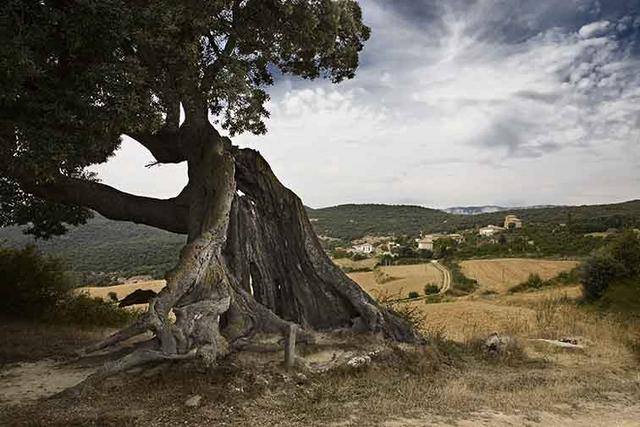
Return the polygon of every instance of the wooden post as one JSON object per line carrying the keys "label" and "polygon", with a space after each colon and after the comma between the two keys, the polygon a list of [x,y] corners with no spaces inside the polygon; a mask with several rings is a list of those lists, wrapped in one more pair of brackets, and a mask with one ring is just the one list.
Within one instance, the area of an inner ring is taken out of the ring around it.
{"label": "wooden post", "polygon": [[288,336],[285,337],[285,346],[284,350],[285,360],[285,368],[289,369],[293,368],[295,364],[295,349],[296,339],[297,325],[292,323],[289,326]]}

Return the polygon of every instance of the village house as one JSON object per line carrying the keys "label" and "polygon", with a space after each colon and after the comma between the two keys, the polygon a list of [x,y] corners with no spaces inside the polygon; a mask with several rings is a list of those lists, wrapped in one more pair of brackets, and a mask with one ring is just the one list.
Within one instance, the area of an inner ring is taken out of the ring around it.
{"label": "village house", "polygon": [[434,240],[434,239],[432,235],[427,235],[418,240],[417,238],[418,246],[418,250],[426,250],[433,251],[434,245],[433,246]]}
{"label": "village house", "polygon": [[478,234],[482,236],[489,237],[490,237],[505,230],[503,227],[501,227],[493,225],[488,225],[488,226],[480,228]]}
{"label": "village house", "polygon": [[505,229],[518,228],[522,228],[523,224],[521,218],[520,220],[517,216],[509,214],[505,218],[504,223],[504,227]]}
{"label": "village house", "polygon": [[417,239],[418,247],[419,250],[428,250],[433,251],[434,245],[435,242],[441,239],[450,239],[454,241],[458,244],[464,241],[464,236],[458,233],[446,234],[437,233],[435,234],[422,235],[421,238]]}
{"label": "village house", "polygon": [[370,254],[374,252],[374,246],[369,243],[362,243],[364,244],[360,244],[353,246],[353,251],[357,253],[366,254]]}

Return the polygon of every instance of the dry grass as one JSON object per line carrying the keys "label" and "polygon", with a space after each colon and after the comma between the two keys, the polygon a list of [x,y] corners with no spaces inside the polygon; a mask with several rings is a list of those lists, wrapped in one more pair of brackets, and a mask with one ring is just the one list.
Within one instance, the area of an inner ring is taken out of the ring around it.
{"label": "dry grass", "polygon": [[[460,423],[496,425],[506,417],[516,426],[548,420],[559,425],[581,425],[573,417],[594,425],[622,425],[640,412],[635,405],[640,397],[640,371],[628,342],[634,330],[638,332],[638,323],[585,310],[570,299],[539,291],[537,299],[520,299],[517,306],[508,306],[514,299],[506,296],[491,300],[471,299],[451,303],[422,305],[429,308],[438,307],[441,319],[451,328],[464,311],[476,310],[485,323],[478,327],[458,323],[462,338],[457,342],[445,341],[437,327],[427,327],[431,345],[424,348],[390,349],[381,353],[370,366],[357,369],[339,369],[323,374],[307,374],[302,380],[274,364],[261,366],[255,359],[228,358],[213,371],[202,371],[183,365],[175,366],[156,377],[133,376],[109,380],[78,398],[54,399],[7,409],[0,419],[9,425],[250,425],[297,426],[424,425],[432,422],[439,425]],[[519,336],[509,359],[487,359],[478,343],[486,329]],[[528,340],[533,337],[554,338],[569,336],[583,336],[589,346],[583,351],[561,350]],[[203,396],[202,406],[195,408],[184,407],[184,401],[195,393]],[[485,318],[486,310],[500,311],[501,306],[507,310],[493,322]]]}
{"label": "dry grass", "polygon": [[105,300],[109,300],[109,293],[115,293],[119,299],[122,299],[137,289],[152,290],[158,292],[165,287],[167,281],[161,280],[153,280],[151,281],[143,281],[123,284],[119,285],[103,287],[86,287],[78,288],[76,292],[85,293],[92,297],[101,298]]}
{"label": "dry grass", "polygon": [[355,270],[362,269],[373,269],[379,261],[375,258],[368,258],[363,260],[355,261],[348,258],[342,258],[340,259],[333,259],[333,262],[337,265],[342,268],[347,268]]}
{"label": "dry grass", "polygon": [[487,291],[499,293],[505,293],[514,286],[526,280],[530,274],[538,274],[543,280],[547,280],[557,276],[559,273],[569,271],[576,267],[579,263],[575,261],[534,259],[492,259],[488,260],[468,260],[460,263],[461,268],[464,275],[477,281],[480,286],[479,292]]}
{"label": "dry grass", "polygon": [[424,296],[424,289],[426,284],[435,284],[441,286],[443,279],[442,273],[430,263],[424,264],[400,266],[389,266],[379,267],[382,277],[386,277],[384,280],[380,280],[381,275],[374,272],[368,272],[352,273],[348,276],[355,281],[366,291],[374,297],[385,294],[398,298],[406,298],[410,292],[416,292]]}
{"label": "dry grass", "polygon": [[[372,366],[356,369],[339,369],[323,374],[307,374],[302,380],[293,373],[283,371],[277,364],[261,365],[254,359],[227,358],[215,370],[203,371],[184,365],[175,365],[160,376],[149,378],[138,376],[112,379],[76,399],[66,398],[49,400],[7,409],[0,417],[0,424],[15,425],[265,425],[278,426],[442,425],[527,425],[539,423],[557,425],[636,425],[640,415],[640,371],[637,358],[640,340],[640,319],[622,318],[583,307],[577,303],[579,288],[569,287],[512,295],[471,296],[436,305],[418,301],[404,304],[419,310],[426,318],[424,325],[430,345],[420,348],[389,348],[376,357]],[[478,343],[492,331],[516,337],[508,358],[488,358]],[[555,339],[578,336],[587,348],[583,350],[565,350],[532,340],[536,338]],[[195,393],[203,396],[202,406],[187,409],[183,402]]]}

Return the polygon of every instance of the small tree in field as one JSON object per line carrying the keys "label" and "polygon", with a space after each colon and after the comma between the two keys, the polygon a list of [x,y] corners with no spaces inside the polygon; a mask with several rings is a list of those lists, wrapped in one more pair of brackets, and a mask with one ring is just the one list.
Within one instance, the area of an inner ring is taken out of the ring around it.
{"label": "small tree in field", "polygon": [[[412,340],[416,336],[409,325],[377,304],[330,262],[313,232],[301,201],[278,181],[263,158],[255,151],[235,148],[219,131],[265,133],[267,89],[276,71],[309,79],[324,77],[336,83],[354,76],[369,29],[362,23],[360,6],[353,0],[216,0],[204,2],[89,0],[74,2],[72,7],[63,2],[9,0],[0,5],[0,64],[1,86],[0,167],[0,224],[28,224],[27,232],[42,237],[65,233],[68,224],[83,224],[95,210],[110,219],[136,222],[189,236],[176,268],[167,274],[167,285],[139,321],[87,350],[97,350],[151,330],[155,336],[152,349],[130,355],[116,367],[121,370],[141,362],[197,356],[210,363],[229,347],[240,346],[259,332],[279,333],[293,321],[307,330],[342,328],[356,322],[396,340]],[[121,144],[124,133],[146,148],[159,164],[187,162],[189,183],[175,198],[163,199],[135,196],[99,183],[86,168],[106,161]],[[177,318],[173,323],[168,316],[172,310]]]}

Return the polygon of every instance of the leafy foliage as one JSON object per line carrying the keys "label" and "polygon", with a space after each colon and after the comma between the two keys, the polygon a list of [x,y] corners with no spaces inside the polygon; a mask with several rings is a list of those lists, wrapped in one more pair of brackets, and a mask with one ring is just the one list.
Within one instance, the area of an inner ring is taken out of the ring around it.
{"label": "leafy foliage", "polygon": [[513,293],[518,292],[522,292],[530,290],[537,290],[546,287],[566,285],[571,285],[579,283],[581,279],[580,268],[576,267],[570,271],[564,271],[559,273],[556,277],[546,280],[542,280],[538,274],[531,274],[527,280],[511,288],[509,292]]}
{"label": "leafy foliage", "polygon": [[450,258],[443,260],[443,264],[447,267],[451,274],[451,288],[450,293],[455,293],[463,295],[474,292],[478,287],[478,282],[465,276],[463,273],[461,268],[456,260]]}
{"label": "leafy foliage", "polygon": [[637,286],[640,281],[640,240],[635,232],[629,230],[621,234],[608,246],[585,262],[584,266],[582,283],[585,299],[589,301],[599,300],[613,283],[620,282],[627,282]]}
{"label": "leafy foliage", "polygon": [[[218,125],[233,134],[245,132],[265,133],[267,87],[273,84],[275,74],[286,73],[309,79],[324,77],[336,82],[353,77],[358,64],[358,55],[369,36],[369,29],[363,24],[360,7],[355,0],[215,0],[206,2],[97,0],[66,2],[29,0],[7,0],[0,7],[0,153],[4,161],[0,167],[1,225],[32,223],[31,232],[38,237],[62,234],[67,230],[66,224],[76,225],[86,221],[89,215],[79,207],[64,207],[29,196],[36,187],[54,183],[63,177],[93,180],[85,171],[85,167],[106,161],[121,144],[121,135],[176,135],[179,130],[180,105],[184,106],[186,129],[195,121],[205,123],[210,112],[216,116]],[[56,200],[50,191],[45,198]]]}
{"label": "leafy foliage", "polygon": [[64,273],[64,268],[60,261],[52,258],[43,258],[33,246],[28,246],[20,250],[0,249],[0,276],[2,280],[0,284],[0,312],[9,316],[23,316],[27,318],[33,318],[42,315],[43,311],[57,305],[66,295],[69,289],[69,283]]}
{"label": "leafy foliage", "polygon": [[432,283],[428,283],[430,284],[425,285],[424,291],[425,295],[431,295],[438,294],[440,290],[440,287],[437,285]]}
{"label": "leafy foliage", "polygon": [[43,253],[50,254],[63,259],[69,271],[70,278],[76,285],[109,285],[114,283],[120,278],[142,275],[149,275],[155,278],[162,278],[165,272],[175,266],[181,247],[185,244],[186,237],[146,226],[123,222],[111,221],[97,215],[84,226],[71,228],[65,236],[55,237],[45,241],[36,241],[31,237],[23,235],[18,227],[0,228],[0,241],[4,240],[6,246],[20,248],[28,244],[36,244]]}
{"label": "leafy foliage", "polygon": [[117,326],[132,320],[133,313],[119,309],[115,303],[109,303],[83,295],[72,294],[70,283],[61,262],[55,258],[43,257],[34,246],[28,246],[20,250],[0,248],[0,275],[3,279],[0,283],[0,311],[5,316],[17,318],[60,323],[74,323],[82,325],[107,326]]}
{"label": "leafy foliage", "polygon": [[522,282],[510,289],[511,293],[518,292],[534,289],[535,290],[540,289],[545,285],[545,281],[543,281],[539,275],[535,273],[531,273],[526,281]]}

